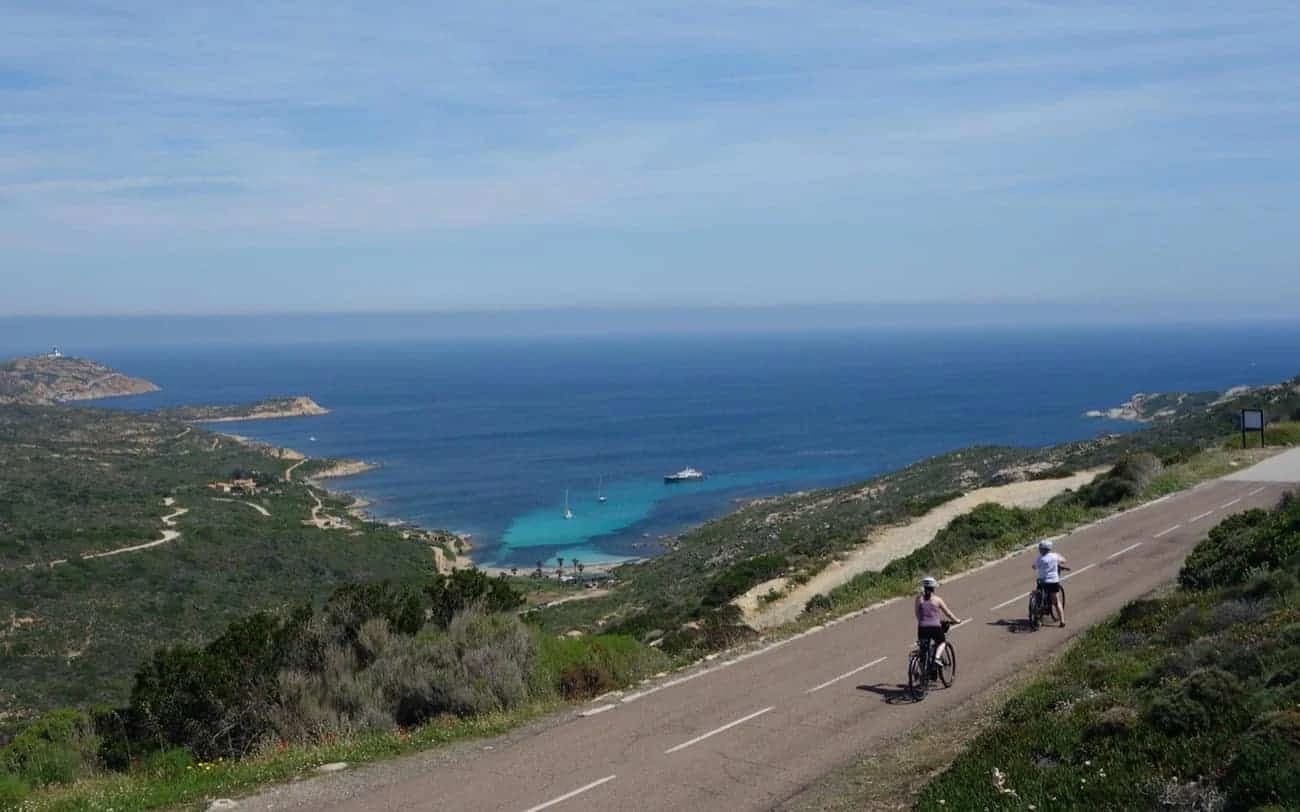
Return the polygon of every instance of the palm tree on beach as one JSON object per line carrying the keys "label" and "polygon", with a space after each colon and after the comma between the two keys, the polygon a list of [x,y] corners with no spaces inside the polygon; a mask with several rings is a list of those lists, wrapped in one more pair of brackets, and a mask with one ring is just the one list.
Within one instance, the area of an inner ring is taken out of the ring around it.
{"label": "palm tree on beach", "polygon": [[563,569],[563,564],[564,558],[560,555],[557,559],[557,569]]}
{"label": "palm tree on beach", "polygon": [[510,572],[512,576],[517,576],[518,572],[518,567],[516,566],[512,566]]}
{"label": "palm tree on beach", "polygon": [[535,573],[535,577],[539,578],[543,577],[544,560],[538,560],[536,569]]}
{"label": "palm tree on beach", "polygon": [[581,575],[585,567],[585,566],[580,560],[574,559],[571,564],[578,570],[579,575]]}

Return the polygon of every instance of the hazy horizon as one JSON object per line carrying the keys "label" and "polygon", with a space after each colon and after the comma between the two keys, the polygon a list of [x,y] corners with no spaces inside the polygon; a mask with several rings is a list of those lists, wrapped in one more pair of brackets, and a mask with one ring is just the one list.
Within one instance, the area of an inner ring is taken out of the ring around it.
{"label": "hazy horizon", "polygon": [[600,336],[692,336],[840,331],[1046,330],[1149,330],[1253,326],[1263,329],[1298,324],[1297,308],[1286,304],[1271,306],[1173,303],[1114,303],[1086,306],[1075,303],[898,304],[749,307],[540,308],[513,310],[224,314],[157,314],[0,317],[0,356],[45,351],[56,344],[73,355],[86,350],[131,346],[232,345],[429,341],[454,339],[577,338]]}

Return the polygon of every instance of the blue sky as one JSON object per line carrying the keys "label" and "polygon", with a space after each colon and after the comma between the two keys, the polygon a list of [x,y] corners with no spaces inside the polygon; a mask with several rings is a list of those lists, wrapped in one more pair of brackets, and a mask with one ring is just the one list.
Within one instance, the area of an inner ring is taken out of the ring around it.
{"label": "blue sky", "polygon": [[0,2],[0,314],[249,312],[639,305],[754,305],[861,302],[1296,300],[1300,295],[1300,18],[1293,3],[995,3],[726,2],[338,3]]}

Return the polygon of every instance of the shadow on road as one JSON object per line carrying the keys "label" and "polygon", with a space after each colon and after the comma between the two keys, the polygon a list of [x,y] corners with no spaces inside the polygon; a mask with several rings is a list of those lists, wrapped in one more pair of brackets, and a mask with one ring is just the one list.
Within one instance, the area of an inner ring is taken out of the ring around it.
{"label": "shadow on road", "polygon": [[886,704],[910,704],[918,701],[907,686],[898,684],[890,685],[881,684],[871,685],[858,685],[857,690],[878,694]]}
{"label": "shadow on road", "polygon": [[1009,633],[1021,633],[1035,631],[1029,623],[1027,619],[1015,619],[1011,620],[1003,619],[999,619],[994,621],[990,621],[987,625],[1005,627]]}

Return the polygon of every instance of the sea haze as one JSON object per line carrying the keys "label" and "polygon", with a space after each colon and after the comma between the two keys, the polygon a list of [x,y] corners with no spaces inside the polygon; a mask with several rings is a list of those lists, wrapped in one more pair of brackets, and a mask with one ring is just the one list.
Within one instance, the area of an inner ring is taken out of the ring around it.
{"label": "sea haze", "polygon": [[[1202,390],[1278,381],[1300,373],[1300,327],[1272,326],[1262,328],[958,329],[511,340],[468,339],[413,343],[262,344],[251,338],[218,346],[64,348],[155,381],[164,391],[102,404],[135,410],[184,403],[239,403],[276,395],[308,394],[334,411],[324,417],[226,424],[224,429],[319,456],[359,458],[380,463],[380,469],[337,484],[370,500],[377,515],[473,534],[480,562],[527,567],[562,556],[590,562],[655,554],[662,536],[726,512],[744,498],[856,481],[955,448],[979,444],[1044,445],[1132,427],[1083,418],[1084,410],[1112,406],[1140,391]],[[709,473],[704,483],[666,486],[661,477],[690,464]],[[563,519],[565,490],[576,517]],[[596,502],[598,479],[609,501]]]}

